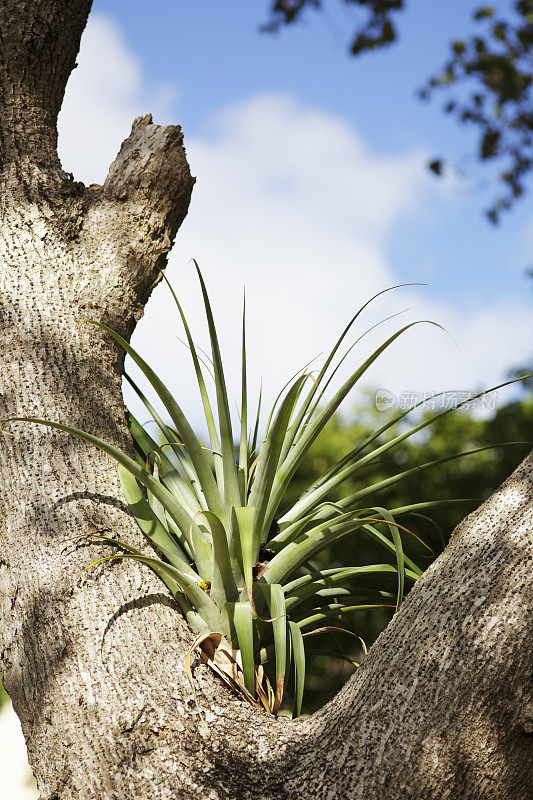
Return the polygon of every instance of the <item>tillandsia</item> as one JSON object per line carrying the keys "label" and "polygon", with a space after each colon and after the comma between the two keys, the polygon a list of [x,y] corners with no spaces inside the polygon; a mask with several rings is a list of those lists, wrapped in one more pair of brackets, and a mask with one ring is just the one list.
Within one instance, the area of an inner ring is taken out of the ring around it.
{"label": "tillandsia", "polygon": [[[388,607],[398,610],[408,587],[423,573],[421,567],[408,555],[410,535],[404,519],[453,500],[415,502],[398,508],[385,508],[374,499],[382,490],[412,474],[487,448],[457,453],[417,466],[338,498],[340,487],[409,437],[460,406],[446,408],[399,434],[395,425],[422,402],[390,419],[316,479],[290,508],[282,507],[287,488],[310,448],[356,383],[391,344],[419,321],[404,325],[372,352],[326,401],[326,391],[354,344],[340,357],[341,346],[366,307],[383,292],[378,293],[354,314],[316,375],[304,368],[280,391],[261,434],[261,394],[254,414],[249,420],[245,311],[243,306],[240,437],[236,448],[223,365],[211,305],[201,272],[196,264],[204,303],[211,346],[210,364],[194,343],[181,303],[167,280],[186,334],[209,434],[209,446],[203,445],[165,384],[127,341],[104,324],[88,320],[111,336],[129,355],[153,387],[171,422],[164,421],[131,377],[129,383],[150,412],[159,430],[157,442],[132,414],[128,415],[136,458],[89,433],[58,422],[26,418],[69,433],[102,450],[117,462],[124,495],[142,533],[155,552],[148,554],[112,536],[97,535],[97,540],[120,551],[95,562],[132,559],[151,568],[167,586],[196,636],[185,662],[191,681],[190,658],[195,649],[226,682],[250,702],[277,715],[293,674],[293,716],[301,714],[306,668],[306,645],[309,637],[329,632],[355,633],[352,620],[354,612]],[[382,563],[323,566],[330,545],[351,536],[355,553],[360,536],[370,537],[383,551]],[[208,371],[215,384],[216,414],[205,378]]]}

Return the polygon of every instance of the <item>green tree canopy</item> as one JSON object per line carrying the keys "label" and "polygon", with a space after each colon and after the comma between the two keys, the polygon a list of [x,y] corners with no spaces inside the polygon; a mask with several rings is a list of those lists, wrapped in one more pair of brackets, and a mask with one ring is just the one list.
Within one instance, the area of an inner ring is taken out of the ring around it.
{"label": "green tree canopy", "polygon": [[[342,496],[414,467],[457,453],[489,445],[497,445],[492,449],[449,462],[409,476],[368,499],[369,505],[384,505],[390,508],[439,499],[470,498],[469,502],[448,505],[402,520],[407,528],[430,547],[431,551],[423,547],[414,536],[402,535],[405,551],[427,565],[442,551],[456,525],[506,479],[531,449],[533,438],[533,395],[529,394],[499,407],[487,418],[472,409],[461,410],[438,420],[423,433],[407,440],[343,485]],[[373,393],[369,393],[347,416],[336,415],[329,424],[326,434],[317,440],[294,478],[288,503],[294,502],[306,487],[357,442],[363,440],[384,421],[385,414],[376,409]],[[320,654],[320,637],[316,637],[315,655],[309,662],[305,697],[309,712],[319,708],[340,689],[353,667],[347,662],[333,656],[329,638],[330,654]],[[336,552],[326,555],[328,563],[370,563],[383,561],[383,550],[370,539],[361,537],[355,548],[349,537],[334,547]],[[392,610],[353,612],[353,628],[370,646],[392,616]],[[355,640],[351,654],[357,661],[361,654]],[[392,437],[402,432],[403,427],[399,424],[387,434]],[[497,446],[508,442],[524,442],[513,446]]]}

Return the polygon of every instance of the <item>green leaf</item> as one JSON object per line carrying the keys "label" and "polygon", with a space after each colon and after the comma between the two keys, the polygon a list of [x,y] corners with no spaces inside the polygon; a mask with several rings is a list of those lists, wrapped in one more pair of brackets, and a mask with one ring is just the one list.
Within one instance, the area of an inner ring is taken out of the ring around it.
{"label": "green leaf", "polygon": [[253,619],[251,606],[249,602],[246,601],[230,605],[240,650],[245,684],[246,689],[255,697],[255,669],[253,639]]}
{"label": "green leaf", "polygon": [[[235,508],[232,508],[228,535],[228,545],[229,555],[232,572],[234,576],[237,587],[244,587],[245,583],[243,568],[243,561],[239,525],[239,521],[235,512]],[[253,528],[253,523],[251,527]]]}
{"label": "green leaf", "polygon": [[[375,431],[368,437],[327,470],[306,490],[305,495],[310,495],[318,488],[339,472],[341,469],[354,461],[358,455],[390,428],[394,426],[410,413],[428,401],[447,393],[445,392],[440,392],[422,400],[414,404],[409,408],[386,422],[382,427]],[[279,520],[281,525],[286,518],[299,517],[300,513],[296,507],[300,501],[290,509],[290,511]]]}
{"label": "green leaf", "polygon": [[201,397],[210,438],[211,446],[214,451],[214,463],[217,480],[220,491],[223,491],[224,483],[222,464],[222,458],[219,454],[220,448],[220,444],[215,421],[196,348],[183,310],[176,293],[166,275],[162,271],[162,276],[170,290],[179,313],[183,324],[192,358]]}
{"label": "green leaf", "polygon": [[[194,482],[177,471],[174,464],[165,451],[171,449],[160,447],[157,443],[140,424],[131,413],[128,413],[128,423],[137,451],[143,454],[144,458],[138,459],[140,465],[144,467],[147,457],[151,453],[157,453],[161,460],[161,480],[164,484],[177,498],[192,516],[203,507],[197,494],[198,488],[198,481],[195,477]],[[205,505],[205,498],[202,499]]]}
{"label": "green leaf", "polygon": [[146,556],[140,553],[134,554],[124,554],[102,558],[93,563],[115,560],[134,560],[150,567],[159,575],[163,574],[172,578],[208,625],[215,631],[219,616],[219,611],[216,605],[192,577],[171,565],[158,559]]}
{"label": "green leaf", "polygon": [[251,443],[250,448],[250,459],[254,456],[257,446],[258,436],[258,432],[260,420],[261,407],[262,399],[262,382],[261,382],[259,394],[258,403],[253,434]]}
{"label": "green leaf", "polygon": [[342,508],[347,508],[355,502],[357,502],[368,495],[375,493],[395,484],[409,476],[418,474],[418,473],[442,464],[461,458],[498,447],[514,446],[524,444],[524,442],[508,442],[504,443],[493,444],[457,453],[419,465],[365,487],[338,501],[338,505]]}
{"label": "green leaf", "polygon": [[405,569],[404,555],[400,533],[393,517],[389,511],[381,507],[375,507],[376,512],[382,515],[387,522],[393,541],[395,549],[397,563],[398,577],[398,588],[396,606],[396,611],[398,610],[403,599],[404,593]]}
{"label": "green leaf", "polygon": [[[154,558],[152,563],[148,565],[167,587],[182,611],[187,622],[195,633],[204,633],[210,630],[209,626],[200,615],[192,607],[189,601],[182,591],[176,580],[158,566],[161,562]],[[123,549],[132,559],[143,563],[144,554],[124,541],[103,536],[95,535],[94,539],[100,543]],[[119,556],[105,557],[97,560],[94,564],[108,561],[123,560],[124,556]]]}
{"label": "green leaf", "polygon": [[145,465],[147,455],[152,449],[152,441],[157,446],[157,445],[129,410],[126,415],[128,426],[133,439],[136,458],[141,467]]}
{"label": "green leaf", "polygon": [[140,368],[153,387],[169,414],[185,446],[190,457],[211,511],[222,518],[224,513],[224,506],[214,477],[201,445],[181,409],[165,385],[139,354],[118,334],[106,325],[92,320],[87,321],[105,331],[117,341]]}
{"label": "green leaf", "polygon": [[[321,582],[330,579],[338,584],[358,576],[376,573],[388,573],[396,575],[397,571],[392,564],[372,564],[358,567],[335,567],[308,573],[293,580],[285,585],[284,589],[287,599],[287,606],[289,606],[289,597],[294,594],[297,596],[299,590],[311,584],[325,585]],[[417,576],[413,573],[414,580]]]}
{"label": "green leaf", "polygon": [[[299,519],[310,511],[328,495],[350,477],[359,472],[369,463],[388,450],[393,445],[389,442],[343,470],[315,489],[303,495],[298,502],[278,521],[286,526],[277,541],[283,542],[289,538],[290,532],[286,530],[287,524]],[[343,498],[337,502],[337,506],[343,509],[348,509],[355,503],[367,496],[395,484],[409,476],[459,458],[497,447],[510,446],[524,443],[510,442],[489,445],[455,454],[416,466],[358,490]],[[315,519],[324,519],[330,516],[323,508]],[[407,437],[405,434],[392,441],[397,443]],[[419,429],[419,426],[407,435]]]}
{"label": "green leaf", "polygon": [[[22,417],[11,420],[40,424],[63,431],[95,446],[112,457],[158,498],[184,535],[188,540],[191,524],[195,541],[202,544],[202,548],[195,547],[195,557],[198,569],[203,578],[210,579],[211,573],[211,562],[209,558],[205,559],[206,549],[210,547],[207,539],[193,522],[182,506],[168,490],[145,469],[119,449],[99,438],[73,427],[36,418]],[[204,574],[207,568],[209,573]]]}
{"label": "green leaf", "polygon": [[[397,551],[394,539],[392,542],[372,524],[364,525],[364,531],[370,535],[376,542],[382,545],[391,552],[393,552],[397,559]],[[418,577],[422,574],[422,569],[406,555],[402,553],[402,557],[404,564],[410,567],[414,574]]]}
{"label": "green leaf", "polygon": [[250,592],[252,588],[253,578],[253,568],[258,560],[254,555],[254,531],[255,511],[254,507],[246,506],[248,507],[233,507],[232,511],[233,529],[237,529],[239,533],[240,548],[240,552],[242,560],[242,568],[247,589]]}
{"label": "green leaf", "polygon": [[[159,414],[135,381],[125,371],[124,377],[133,389],[148,411],[160,429],[167,442],[174,441],[169,428],[164,422]],[[155,447],[151,448],[154,450],[159,450],[157,443],[155,443]]]}
{"label": "green leaf", "polygon": [[159,561],[156,564],[154,559],[143,556],[136,559],[149,566],[155,565],[161,572],[165,572],[173,578],[198,612],[211,628],[215,630],[219,615],[219,611],[215,604],[207,594],[196,582],[191,576],[171,566]]}
{"label": "green leaf", "polygon": [[308,535],[301,543],[291,543],[275,556],[269,564],[263,576],[264,580],[269,583],[284,583],[288,576],[331,542],[339,537],[331,528],[326,527]]}
{"label": "green leaf", "polygon": [[305,649],[302,634],[299,626],[293,621],[288,622],[292,645],[292,649],[295,668],[295,693],[293,711],[293,718],[298,717],[301,713],[305,680]]}
{"label": "green leaf", "polygon": [[283,401],[271,425],[265,441],[262,447],[255,478],[248,503],[256,508],[254,542],[254,555],[256,559],[260,544],[266,541],[268,533],[273,517],[267,513],[271,489],[275,476],[284,439],[291,417],[298,392],[306,376],[300,376],[292,386]]}
{"label": "green leaf", "polygon": [[192,518],[199,510],[204,510],[197,495],[191,487],[189,481],[185,478],[175,469],[165,470],[163,464],[163,468],[159,475],[160,482],[172,493],[178,498]]}
{"label": "green leaf", "polygon": [[313,399],[322,381],[340,346],[354,323],[369,304],[383,294],[403,286],[420,285],[425,284],[403,284],[387,288],[377,293],[362,305],[353,316],[343,331],[330,352],[316,380],[298,413],[293,428],[293,436],[286,439],[281,457],[283,461],[286,458],[296,435],[299,431]]}
{"label": "green leaf", "polygon": [[393,594],[379,590],[374,590],[373,595],[371,590],[364,590],[360,587],[348,587],[332,585],[331,587],[320,589],[314,593],[315,595],[306,599],[303,604],[307,607],[318,608],[328,603],[337,602],[342,598],[342,604],[354,603],[370,605],[371,607],[378,602],[383,602],[383,594],[391,595],[390,599],[395,599]]}
{"label": "green leaf", "polygon": [[228,510],[232,505],[239,506],[243,500],[240,493],[230,413],[221,355],[213,316],[207,292],[203,278],[197,263],[193,260],[195,264],[202,292],[210,336],[214,370],[222,454],[224,478],[224,491],[225,499]]}
{"label": "green leaf", "polygon": [[227,535],[224,527],[218,517],[207,511],[202,512],[208,521],[212,536],[213,546],[213,567],[210,597],[220,609],[227,602],[236,602],[238,598],[238,592],[231,566]]}
{"label": "green leaf", "polygon": [[453,504],[469,503],[478,502],[475,498],[461,498],[457,499],[445,499],[421,502],[419,503],[415,503],[391,509],[391,513],[395,517],[406,514],[409,514],[415,511],[425,509],[436,508],[444,505]]}
{"label": "green leaf", "polygon": [[[353,592],[353,589],[346,589],[343,584],[350,584],[365,577],[374,575],[381,576],[397,576],[397,568],[387,564],[373,565],[344,569],[330,575],[324,575],[305,582],[301,578],[291,582],[292,589],[285,587],[287,612],[291,612],[303,603],[312,602],[314,598],[322,598],[332,595]],[[375,590],[365,589],[360,590],[367,595],[375,594]],[[413,572],[409,572],[409,576],[414,580],[418,577]],[[380,600],[366,598],[365,602],[376,602]]]}
{"label": "green leaf", "polygon": [[307,421],[310,421],[316,412],[325,393],[342,365],[350,353],[362,339],[374,330],[381,325],[406,312],[404,310],[390,315],[373,325],[361,334],[351,345],[332,371],[326,382],[322,388],[317,398],[316,397],[311,408],[307,414]]}
{"label": "green leaf", "polygon": [[178,434],[170,426],[166,425],[135,382],[125,373],[126,378],[145,406],[158,426],[163,437],[163,444],[159,446],[130,413],[130,429],[134,440],[147,457],[151,453],[155,453],[159,456],[164,473],[176,472],[178,477],[173,479],[174,486],[172,490],[181,498],[184,505],[191,510],[192,514],[207,505],[199,480],[192,466],[184,456],[185,447]]}
{"label": "green leaf", "polygon": [[269,584],[261,582],[259,584],[264,595],[268,606],[272,622],[275,650],[276,674],[276,683],[275,704],[273,713],[277,714],[282,701],[284,689],[286,671],[287,667],[287,614],[285,606],[285,597],[283,589],[280,584]]}
{"label": "green leaf", "polygon": [[[241,369],[241,428],[239,454],[239,467],[242,471],[244,476],[244,485],[247,486],[248,476],[249,459],[248,446],[248,432],[247,428],[248,424],[247,395],[247,372],[246,349],[246,305],[244,296],[243,301],[242,328],[242,346]],[[245,499],[246,488],[243,497]]]}
{"label": "green leaf", "polygon": [[[340,517],[349,521],[344,522],[336,521],[321,524],[306,532],[301,541],[290,543],[274,556],[263,576],[264,580],[270,583],[284,583],[288,576],[331,543],[359,529],[367,530],[371,535],[396,554],[396,545],[376,530],[371,530],[370,522],[375,520],[363,517],[350,520],[352,513]],[[405,562],[420,574],[420,570],[411,560],[404,556]]]}
{"label": "green leaf", "polygon": [[324,408],[318,414],[313,422],[309,424],[286,458],[276,474],[272,489],[270,502],[267,511],[267,518],[273,518],[290,480],[309,448],[343,400],[359,379],[382,353],[398,338],[409,329],[422,322],[439,326],[435,323],[423,320],[406,325],[390,337],[378,348],[372,354],[348,379]]}
{"label": "green leaf", "polygon": [[182,571],[187,572],[193,572],[185,554],[172,535],[168,532],[154,513],[143,496],[136,479],[129,471],[119,465],[118,470],[122,489],[127,503],[141,530],[152,546],[166,557],[170,563]]}
{"label": "green leaf", "polygon": [[337,622],[341,621],[344,626],[348,626],[348,622],[345,618],[347,613],[352,613],[356,611],[371,611],[378,608],[389,608],[394,609],[394,604],[363,604],[348,606],[344,606],[340,604],[331,604],[303,619],[297,621],[298,627],[302,630],[309,626],[318,622],[323,622],[327,620],[334,620]]}
{"label": "green leaf", "polygon": [[[308,366],[316,360],[317,356],[307,362],[304,366],[297,370],[283,386],[279,392],[272,406],[266,426],[265,433],[265,437],[270,428],[270,424],[274,415],[278,403],[282,397],[285,391],[301,374],[305,375],[306,379],[311,377],[311,374],[305,372]],[[287,436],[289,436],[289,431],[292,430],[292,426],[288,431]],[[304,384],[303,381],[300,390],[300,392]]]}

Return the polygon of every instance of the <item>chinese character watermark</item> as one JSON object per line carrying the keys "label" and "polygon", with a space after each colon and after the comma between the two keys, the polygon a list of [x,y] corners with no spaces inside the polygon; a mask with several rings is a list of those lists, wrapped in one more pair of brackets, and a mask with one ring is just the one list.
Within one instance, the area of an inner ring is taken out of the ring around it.
{"label": "chinese character watermark", "polygon": [[375,392],[375,405],[378,411],[388,411],[394,408],[404,411],[417,407],[423,410],[438,411],[449,410],[458,406],[467,409],[478,411],[493,411],[498,405],[498,392],[493,392],[480,396],[475,391],[457,390],[437,393],[428,391],[417,391],[413,390],[402,391],[398,396],[386,389],[381,388]]}

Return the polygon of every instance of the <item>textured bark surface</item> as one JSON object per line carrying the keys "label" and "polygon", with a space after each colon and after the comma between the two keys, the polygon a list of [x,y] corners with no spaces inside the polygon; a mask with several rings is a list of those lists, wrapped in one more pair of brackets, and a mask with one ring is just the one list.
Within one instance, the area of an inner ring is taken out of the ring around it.
{"label": "textured bark surface", "polygon": [[[26,736],[31,761],[43,800],[154,800],[188,798],[312,798],[526,800],[531,779],[531,736],[533,732],[531,586],[533,559],[533,462],[530,457],[489,501],[458,527],[446,552],[428,569],[355,676],[329,705],[313,717],[295,722],[276,721],[234,699],[204,667],[196,667],[200,706],[195,705],[182,660],[192,637],[162,587],[150,573],[131,562],[84,571],[100,550],[78,544],[75,537],[105,527],[136,540],[135,527],[122,504],[115,468],[104,456],[63,434],[18,423],[2,441],[0,488],[3,517],[0,552],[0,667]],[[155,126],[149,116],[136,120],[102,187],[76,184],[61,171],[56,152],[56,117],[90,6],[90,0],[3,0],[0,10],[1,117],[0,340],[2,356],[0,417],[36,415],[77,425],[125,448],[129,447],[120,386],[122,356],[99,330],[79,322],[96,317],[129,336],[141,313],[188,205],[192,185],[179,128]]]}

